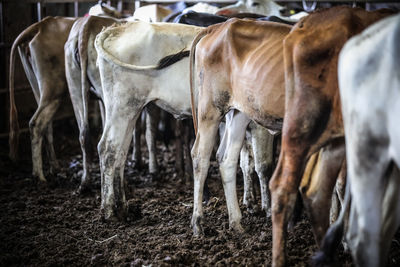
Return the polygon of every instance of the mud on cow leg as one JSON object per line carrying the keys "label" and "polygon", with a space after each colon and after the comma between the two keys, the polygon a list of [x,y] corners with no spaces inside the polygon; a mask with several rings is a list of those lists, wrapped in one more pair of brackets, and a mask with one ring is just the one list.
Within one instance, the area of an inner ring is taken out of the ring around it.
{"label": "mud on cow leg", "polygon": [[273,169],[275,161],[274,150],[274,136],[265,128],[254,123],[250,123],[251,133],[252,138],[251,138],[253,150],[255,169],[259,179],[261,195],[261,209],[266,212],[266,216],[269,217],[271,216],[271,199],[270,192],[268,186],[268,182],[272,174]]}
{"label": "mud on cow leg", "polygon": [[156,155],[156,132],[157,126],[159,119],[159,109],[154,105],[150,104],[149,103],[144,110],[146,111],[146,129],[145,133],[146,141],[149,153],[149,172],[153,177],[157,177],[159,171],[158,169],[158,165]]}
{"label": "mud on cow leg", "polygon": [[252,176],[254,175],[254,161],[252,157],[252,151],[251,147],[246,140],[241,150],[240,155],[240,166],[242,170],[243,176],[244,187],[243,200],[243,205],[247,207],[248,212],[253,213],[256,208],[256,202],[254,189]]}
{"label": "mud on cow leg", "polygon": [[101,179],[101,194],[102,198],[101,203],[101,210],[102,214],[106,220],[123,220],[127,217],[128,209],[125,193],[124,168],[130,142],[132,137],[133,127],[140,112],[130,110],[119,113],[133,115],[133,119],[128,117],[115,115],[110,112],[110,119],[106,121],[105,128],[101,139],[98,145],[98,150],[100,159]]}
{"label": "mud on cow leg", "polygon": [[136,123],[135,128],[133,132],[133,138],[132,143],[133,141],[133,145],[132,159],[131,157],[132,163],[132,167],[138,169],[142,169],[144,165],[143,165],[141,149],[141,138],[142,130],[141,119],[138,119]]}
{"label": "mud on cow leg", "polygon": [[199,119],[199,126],[195,142],[191,152],[193,161],[194,177],[194,196],[193,213],[191,223],[192,228],[195,235],[199,235],[203,234],[202,222],[203,216],[203,205],[202,207],[204,184],[207,176],[210,163],[210,158],[218,128],[218,120],[205,120]]}
{"label": "mud on cow leg", "polygon": [[224,149],[218,150],[217,157],[220,167],[220,171],[223,183],[229,217],[229,222],[230,228],[239,232],[244,232],[240,222],[242,215],[238,203],[236,188],[236,180],[237,166],[241,149],[242,149],[247,126],[250,121],[244,113],[236,113],[231,123],[227,123],[226,128],[227,132],[226,132],[227,144]]}
{"label": "mud on cow leg", "polygon": [[82,174],[80,186],[79,185],[78,191],[79,193],[83,193],[89,190],[91,184],[90,177],[89,164],[92,160],[91,155],[91,149],[92,149],[90,140],[89,127],[88,122],[83,121],[82,125],[80,128],[79,140],[81,145],[82,153],[83,174]]}
{"label": "mud on cow leg", "polygon": [[39,101],[39,106],[29,123],[29,125],[31,136],[32,156],[33,170],[32,172],[33,176],[38,177],[41,182],[47,182],[43,172],[42,149],[43,140],[43,136],[48,130],[49,124],[52,120],[60,104],[60,99],[56,99],[48,103],[44,103],[44,101]]}
{"label": "mud on cow leg", "polygon": [[[299,173],[299,163],[294,159],[290,159],[281,152],[277,167],[269,184],[271,195],[272,204],[271,209],[272,213],[273,233],[273,266],[285,266],[286,254],[286,244],[287,228],[288,222],[293,212],[296,201],[300,179],[294,174]],[[283,162],[283,158],[288,162]]]}
{"label": "mud on cow leg", "polygon": [[193,131],[193,125],[189,122],[191,121],[187,119],[183,121],[184,131],[184,146],[183,150],[184,154],[184,159],[185,179],[189,181],[193,180],[193,168],[191,156],[190,152],[191,144],[192,137],[193,135],[191,131]]}
{"label": "mud on cow leg", "polygon": [[183,141],[182,137],[183,133],[183,121],[179,120],[175,120],[175,130],[174,134],[175,136],[175,166],[177,173],[177,174],[183,184],[185,182],[184,169],[184,165],[183,144],[182,140]]}
{"label": "mud on cow leg", "polygon": [[55,174],[56,172],[60,167],[60,166],[57,160],[54,148],[53,141],[53,131],[52,122],[50,122],[47,128],[46,135],[46,151],[48,156],[50,168],[50,173]]}

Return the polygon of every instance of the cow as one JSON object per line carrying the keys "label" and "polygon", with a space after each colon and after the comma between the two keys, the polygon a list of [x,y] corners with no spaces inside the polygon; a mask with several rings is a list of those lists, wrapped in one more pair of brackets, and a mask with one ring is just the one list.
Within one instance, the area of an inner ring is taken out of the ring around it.
{"label": "cow", "polygon": [[111,6],[105,3],[107,2],[103,0],[99,0],[97,4],[90,8],[88,14],[90,16],[100,16],[117,18],[119,19],[123,17],[123,15],[118,10]]}
{"label": "cow", "polygon": [[285,9],[271,0],[242,0],[232,5],[227,6],[218,10],[215,14],[220,15],[231,15],[237,13],[248,12],[257,14],[268,15],[281,16],[281,11]]}
{"label": "cow", "polygon": [[176,17],[173,22],[199,26],[207,27],[215,24],[224,22],[230,18],[252,18],[263,21],[270,21],[284,23],[292,25],[296,23],[292,21],[287,21],[283,19],[276,16],[266,16],[257,14],[249,13],[241,13],[235,14],[228,16],[222,16],[205,13],[200,13],[192,11],[188,11],[190,12],[180,14]]}
{"label": "cow", "polygon": [[[66,79],[68,83],[68,88],[79,130],[79,140],[81,145],[82,153],[83,172],[78,192],[87,191],[90,180],[89,175],[89,168],[88,164],[90,160],[89,156],[91,151],[88,115],[88,107],[89,87],[94,92],[98,99],[102,100],[102,90],[99,72],[96,64],[97,54],[94,48],[94,38],[100,32],[102,28],[118,22],[116,19],[96,16],[91,16],[78,19],[73,26],[64,47],[65,53],[65,69]],[[104,108],[100,103],[100,109],[102,116],[104,125]]]}
{"label": "cow", "polygon": [[358,33],[374,22],[386,16],[390,13],[386,11],[368,12],[359,8],[339,7],[317,11],[302,19],[295,25],[284,41],[285,80],[286,88],[285,113],[283,122],[281,151],[277,166],[271,179],[269,185],[272,201],[273,245],[273,266],[281,266],[285,264],[286,231],[287,224],[293,210],[298,190],[307,159],[315,152],[325,145],[343,140],[344,134],[337,78],[337,64],[338,54],[344,44],[349,38]]}
{"label": "cow", "polygon": [[[400,224],[400,143],[398,139],[400,132],[397,115],[400,111],[400,77],[399,73],[400,61],[400,14],[379,21],[348,41],[340,52],[338,68],[338,76],[346,142],[347,169],[348,175],[348,188],[346,198],[351,199],[350,214],[347,235],[347,240],[356,266],[384,266],[393,237]],[[334,240],[335,231],[329,231],[325,241]],[[338,221],[331,229],[336,228],[344,222]]]}
{"label": "cow", "polygon": [[[80,131],[79,136],[83,157],[83,172],[78,192],[83,192],[90,189],[89,159],[90,146],[90,142],[88,115],[88,101],[89,87],[101,102],[103,95],[99,71],[96,65],[97,53],[94,47],[94,39],[101,29],[115,23],[124,23],[124,21],[103,17],[91,16],[78,19],[72,28],[71,32],[65,46],[65,51],[66,73],[70,95],[78,125]],[[158,108],[153,105],[146,106],[146,129],[145,136],[149,154],[149,172],[152,176],[156,176],[158,172],[158,166],[156,156],[156,142],[155,138],[159,112]],[[141,132],[137,130],[142,128],[139,121],[134,131],[133,144],[133,150],[132,159],[136,167],[141,168],[140,138]],[[182,177],[184,172],[183,162],[177,160],[177,169]],[[104,108],[102,103],[100,103],[100,109],[102,114],[104,126]],[[177,151],[177,156],[181,156],[183,148]],[[178,143],[182,147],[180,140],[177,139]]]}
{"label": "cow", "polygon": [[9,138],[10,146],[10,157],[15,160],[17,153],[19,128],[14,93],[14,72],[16,49],[18,48],[25,72],[32,88],[38,107],[31,119],[29,123],[30,132],[31,136],[33,175],[39,178],[40,182],[47,182],[43,172],[42,150],[43,136],[45,133],[46,141],[46,147],[49,157],[50,171],[53,172],[59,167],[56,157],[53,145],[53,140],[52,121],[56,112],[65,99],[68,99],[67,94],[67,84],[65,79],[64,58],[64,46],[71,28],[75,20],[74,18],[56,17],[47,17],[40,21],[30,26],[26,29],[16,38],[11,49],[10,60],[10,74],[9,78],[10,94],[10,134]]}
{"label": "cow", "polygon": [[[248,116],[247,123],[250,119],[271,130],[280,131],[284,112],[284,75],[282,45],[283,38],[289,33],[291,26],[279,23],[232,19],[224,23],[211,26],[199,34],[193,42],[190,57],[192,98],[194,123],[197,130],[196,140],[192,149],[192,154],[194,173],[194,204],[191,224],[195,235],[203,233],[201,223],[203,215],[202,202],[202,192],[205,179],[208,171],[210,156],[219,124],[223,116],[231,109],[235,109]],[[236,168],[247,125],[234,131],[230,145],[228,145],[224,154],[218,157],[228,210],[230,227],[239,232],[243,231],[240,223],[241,215],[236,194]]]}
{"label": "cow", "polygon": [[150,4],[152,5],[148,5],[137,8],[134,13],[132,17],[128,19],[128,21],[137,20],[149,22],[160,22],[172,12],[173,11],[161,5],[154,4]]}
{"label": "cow", "polygon": [[[103,133],[98,148],[102,181],[102,193],[101,210],[105,219],[126,218],[128,205],[125,196],[123,171],[132,131],[140,112],[148,103],[153,102],[158,106],[170,112],[179,118],[190,116],[191,112],[189,89],[189,79],[188,50],[193,39],[202,29],[201,27],[169,23],[157,23],[134,22],[121,26],[108,28],[100,33],[95,40],[95,45],[98,55],[98,62],[103,90],[103,99],[105,107],[106,119]],[[174,53],[179,53],[171,57],[164,57]]]}

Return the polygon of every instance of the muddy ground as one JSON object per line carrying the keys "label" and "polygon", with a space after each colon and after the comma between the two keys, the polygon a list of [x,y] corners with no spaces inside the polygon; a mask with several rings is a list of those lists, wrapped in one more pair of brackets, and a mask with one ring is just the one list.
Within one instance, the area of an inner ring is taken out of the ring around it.
{"label": "muddy ground", "polygon": [[[55,175],[49,176],[48,186],[39,185],[31,176],[31,167],[30,152],[25,152],[17,165],[12,164],[7,158],[6,140],[1,143],[0,174],[0,266],[21,265],[37,266],[60,265],[121,265],[125,266],[194,265],[270,265],[272,243],[271,220],[262,213],[250,214],[241,206],[243,214],[242,223],[246,231],[242,236],[229,231],[227,212],[221,183],[215,162],[212,167],[210,185],[212,197],[205,209],[204,227],[205,235],[199,238],[193,237],[190,222],[192,211],[192,183],[181,184],[180,179],[175,175],[173,146],[166,147],[159,142],[158,160],[161,172],[158,180],[152,180],[145,170],[136,170],[127,165],[126,174],[128,185],[128,197],[130,204],[134,206],[131,222],[104,222],[99,214],[100,200],[100,181],[97,161],[93,165],[92,171],[96,181],[93,192],[83,195],[75,195],[81,172],[81,159],[77,135],[77,131],[67,131],[65,126],[60,130],[68,133],[57,133],[56,151],[62,167]],[[310,257],[316,248],[307,218],[304,214],[301,220],[288,235],[288,266],[308,266]],[[400,262],[400,235],[393,242],[388,266],[398,266]],[[334,265],[341,266],[352,266],[351,257],[341,250]],[[242,179],[239,172],[238,179],[238,195],[241,201],[243,193]],[[25,140],[22,144],[29,147],[29,142]],[[144,146],[143,151],[146,156],[146,150]]]}

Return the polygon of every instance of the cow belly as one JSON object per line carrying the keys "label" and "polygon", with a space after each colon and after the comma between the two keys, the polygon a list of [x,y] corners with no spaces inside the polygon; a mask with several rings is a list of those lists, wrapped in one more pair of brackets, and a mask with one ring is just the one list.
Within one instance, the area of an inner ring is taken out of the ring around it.
{"label": "cow belly", "polygon": [[189,87],[189,72],[188,59],[185,59],[177,63],[162,70],[158,70],[142,72],[133,71],[125,68],[114,67],[114,72],[119,74],[114,76],[118,78],[119,85],[113,88],[123,88],[130,87],[133,92],[129,93],[131,97],[142,100],[146,103],[155,101],[156,105],[177,117],[182,117],[191,116],[190,88]]}

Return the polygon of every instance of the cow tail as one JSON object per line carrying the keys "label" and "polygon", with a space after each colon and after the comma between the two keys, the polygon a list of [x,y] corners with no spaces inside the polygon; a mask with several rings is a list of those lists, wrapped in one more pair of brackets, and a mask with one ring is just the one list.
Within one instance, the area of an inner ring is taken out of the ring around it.
{"label": "cow tail", "polygon": [[312,266],[326,266],[330,263],[333,262],[336,251],[336,249],[341,241],[344,233],[344,221],[350,207],[351,202],[350,189],[350,182],[347,178],[345,197],[344,201],[344,205],[341,210],[339,217],[329,228],[322,241],[320,250],[316,252],[312,259]]}
{"label": "cow tail", "polygon": [[18,36],[15,40],[12,46],[10,55],[9,76],[9,94],[10,100],[9,137],[9,146],[10,150],[9,152],[9,156],[11,160],[16,161],[19,142],[19,128],[17,108],[16,107],[14,90],[15,92],[14,78],[15,70],[15,61],[16,53],[17,49],[20,44],[29,40],[33,38],[40,30],[40,26],[47,18],[30,26],[23,31]]}
{"label": "cow tail", "polygon": [[195,131],[195,135],[197,135],[197,126],[198,128],[197,121],[197,114],[196,109],[197,109],[194,97],[195,77],[194,69],[195,67],[195,58],[196,46],[199,41],[206,35],[208,34],[208,30],[202,30],[195,38],[192,43],[189,59],[190,63],[190,87],[191,99],[192,113],[194,129]]}
{"label": "cow tail", "polygon": [[89,109],[89,95],[90,85],[88,79],[87,73],[88,61],[88,48],[90,28],[91,23],[94,18],[93,16],[89,16],[81,29],[79,33],[78,40],[78,44],[79,56],[81,68],[81,88],[83,107],[83,118],[86,129],[84,129],[85,149],[87,152],[89,157],[91,158],[91,146],[89,129],[88,125]]}

